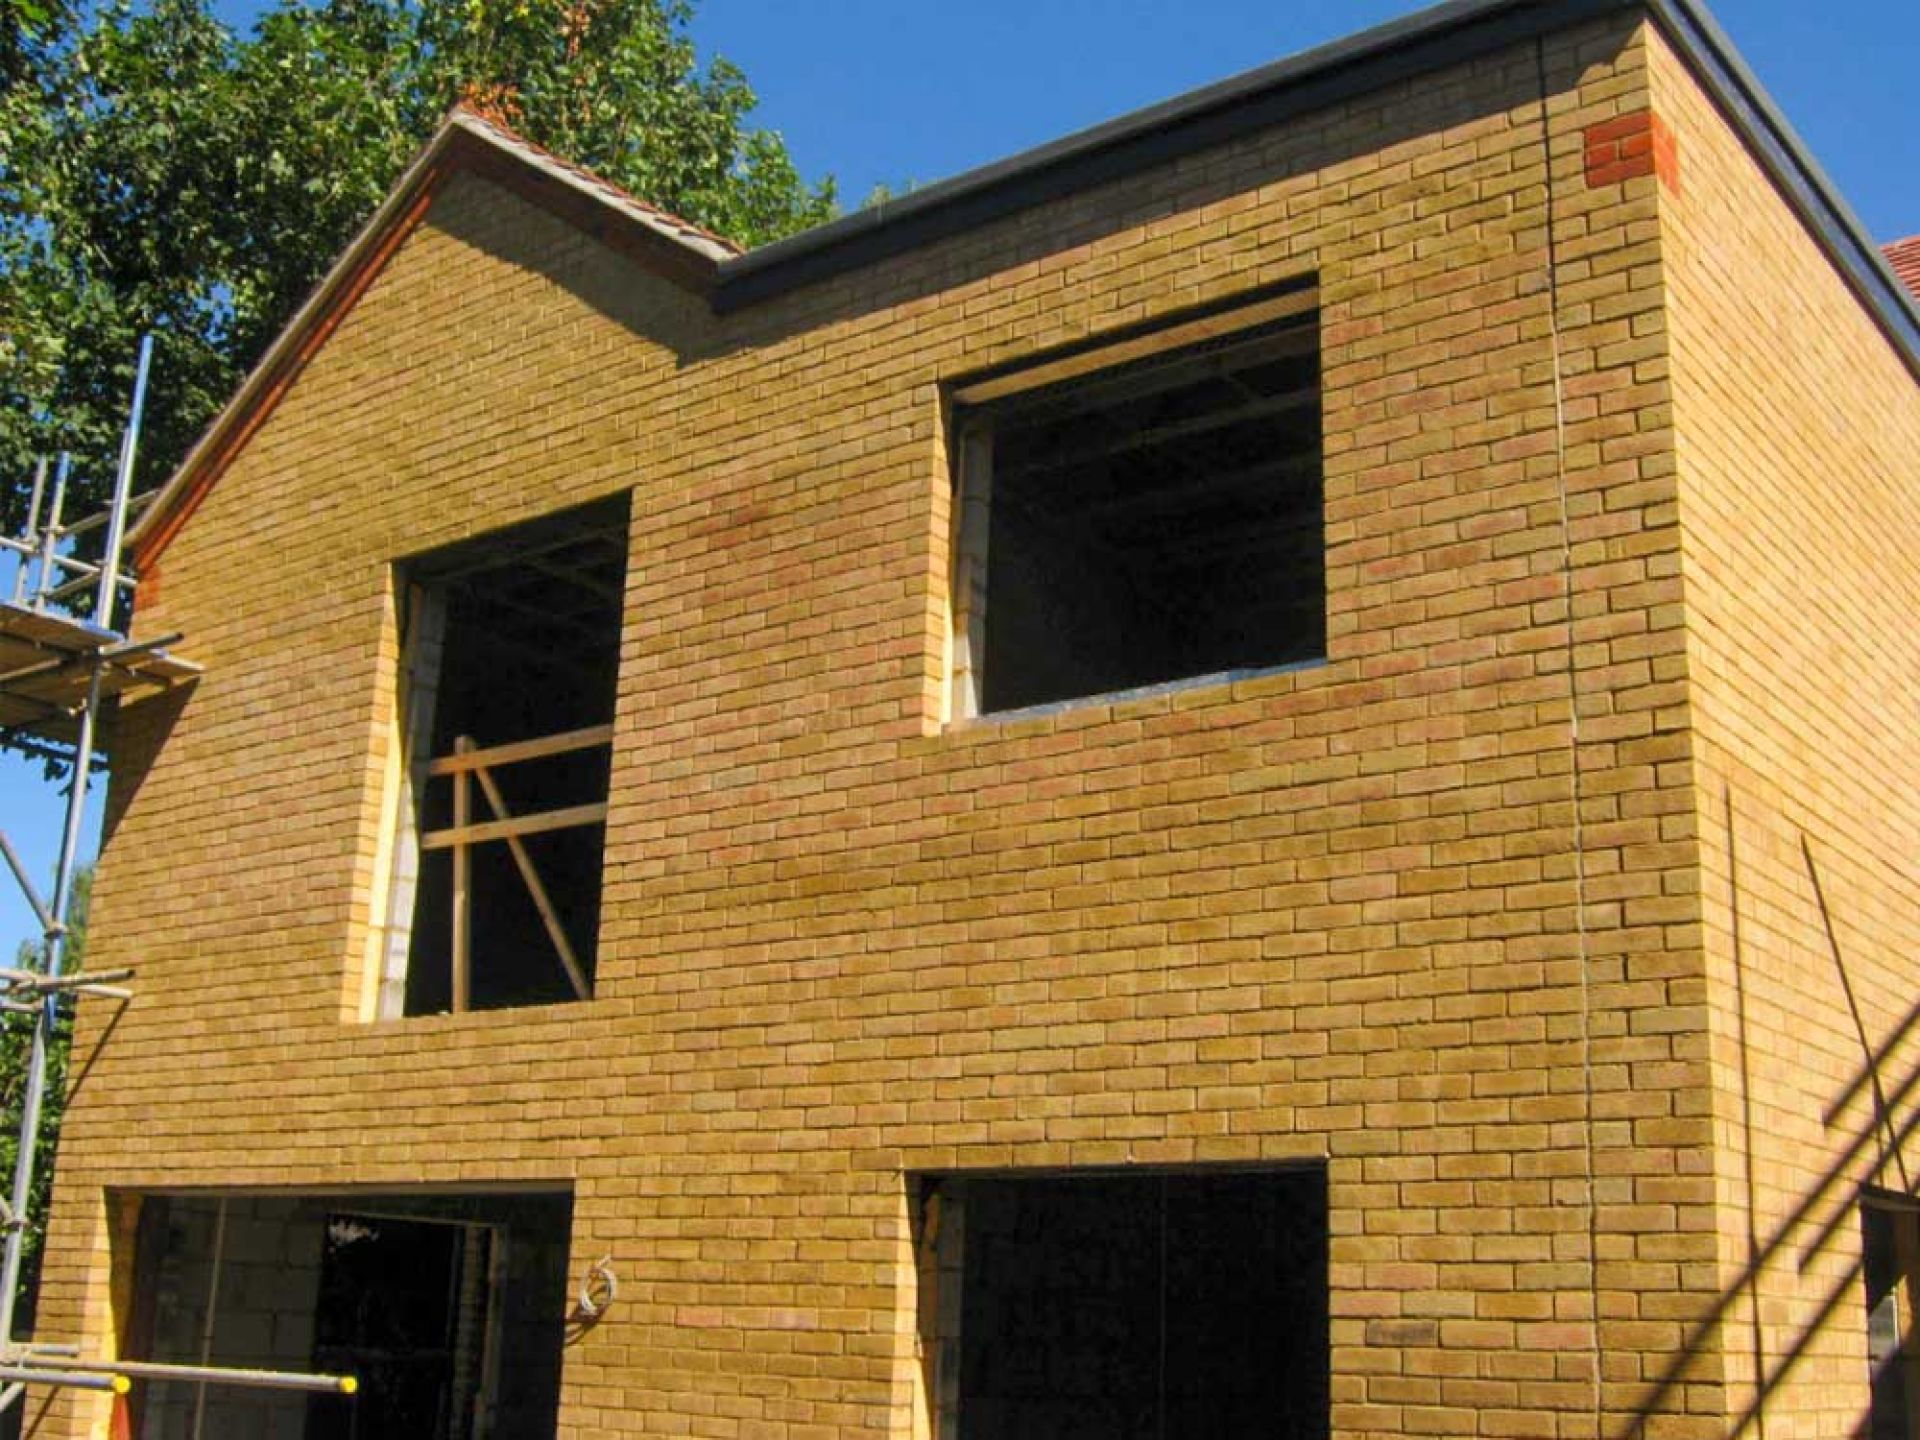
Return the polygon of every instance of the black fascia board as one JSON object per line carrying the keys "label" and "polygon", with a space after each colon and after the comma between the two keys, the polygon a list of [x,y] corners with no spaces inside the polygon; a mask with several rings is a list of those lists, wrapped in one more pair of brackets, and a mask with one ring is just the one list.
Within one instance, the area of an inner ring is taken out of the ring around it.
{"label": "black fascia board", "polygon": [[721,262],[712,305],[721,315],[852,272],[1102,183],[1138,173],[1360,96],[1615,12],[1640,8],[1655,20],[1914,373],[1920,379],[1920,307],[1893,274],[1886,259],[1700,0],[1452,0],[1126,115]]}
{"label": "black fascia board", "polygon": [[1121,179],[1413,78],[1558,31],[1590,18],[1632,8],[1643,0],[1452,0],[1193,91],[720,262],[713,307],[721,315],[803,286],[834,278],[1111,180]]}
{"label": "black fascia board", "polygon": [[1920,305],[1896,277],[1884,255],[1709,12],[1694,0],[1645,0],[1651,12],[1703,86],[1914,374],[1920,380]]}

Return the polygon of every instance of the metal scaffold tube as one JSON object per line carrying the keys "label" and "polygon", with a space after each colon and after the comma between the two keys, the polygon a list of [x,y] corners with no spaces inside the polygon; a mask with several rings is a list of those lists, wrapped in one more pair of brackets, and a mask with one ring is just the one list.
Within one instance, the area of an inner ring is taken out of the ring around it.
{"label": "metal scaffold tube", "polygon": [[[151,336],[139,351],[127,427],[122,436],[108,509],[70,524],[64,517],[71,476],[71,456],[36,467],[25,527],[18,537],[0,536],[0,551],[16,564],[10,596],[0,595],[0,741],[29,753],[69,760],[72,767],[51,896],[42,898],[15,847],[0,833],[0,858],[26,898],[42,936],[37,963],[0,969],[0,1018],[18,1014],[33,1024],[11,1190],[0,1206],[5,1255],[0,1260],[0,1414],[20,1402],[31,1384],[125,1395],[134,1382],[181,1382],[201,1387],[195,1413],[203,1411],[205,1387],[213,1385],[351,1395],[359,1389],[356,1377],[212,1365],[204,1343],[199,1365],[81,1357],[77,1346],[34,1344],[16,1339],[29,1209],[40,1158],[37,1151],[59,1004],[72,993],[125,1002],[132,994],[114,983],[132,977],[132,968],[69,972],[72,908],[103,704],[123,695],[167,689],[199,674],[198,667],[167,653],[177,633],[133,642],[125,634],[121,597],[135,585],[121,563],[129,516],[149,497],[134,497],[132,485],[152,358]],[[74,551],[74,540],[105,527],[99,555],[90,561]]]}
{"label": "metal scaffold tube", "polygon": [[[0,1362],[0,1381],[11,1382],[9,1388],[13,1393],[6,1397],[7,1404],[18,1397],[18,1387],[30,1383],[46,1384],[125,1395],[131,1389],[131,1382],[126,1376],[112,1373],[98,1373],[70,1368],[41,1367],[13,1362]],[[5,1403],[0,1403],[0,1410],[4,1410]]]}
{"label": "metal scaffold tube", "polygon": [[[12,1346],[42,1112],[44,1107],[48,1057],[58,1019],[59,991],[51,989],[40,999],[32,1035],[0,1274],[0,1345]],[[96,657],[87,684],[86,700],[78,716],[73,765],[44,943],[43,971],[49,980],[58,980],[64,968],[69,940],[68,918],[93,764],[103,665]],[[129,419],[120,450],[113,504],[120,513],[111,521],[95,613],[97,626],[110,624],[117,587],[118,555],[151,362],[152,337],[142,341]],[[51,553],[63,483],[56,488],[55,515],[47,533],[46,554]],[[43,581],[51,563],[43,559]],[[59,480],[65,481],[64,456]]]}
{"label": "metal scaffold tube", "polygon": [[[132,993],[114,983],[133,976],[129,966],[93,973],[70,969],[70,921],[103,703],[124,695],[169,688],[198,674],[198,667],[166,653],[178,634],[131,642],[122,632],[121,596],[135,585],[121,564],[128,519],[148,497],[133,497],[132,482],[152,360],[150,337],[139,350],[129,415],[107,510],[70,523],[64,517],[73,469],[70,456],[36,466],[24,529],[17,537],[0,536],[0,554],[12,556],[15,567],[10,595],[0,596],[0,741],[24,752],[67,761],[71,774],[51,896],[42,897],[15,846],[0,832],[0,855],[32,911],[42,941],[33,963],[0,968],[0,1016],[27,1016],[33,1026],[11,1190],[0,1206],[5,1258],[0,1259],[0,1414],[20,1402],[31,1384],[126,1395],[135,1381],[174,1381],[353,1395],[355,1377],[198,1365],[83,1359],[76,1345],[26,1345],[16,1341],[30,1200],[41,1159],[37,1150],[59,1003],[70,993],[126,1002]],[[99,556],[86,560],[73,547],[77,537],[102,532]]]}
{"label": "metal scaffold tube", "polygon": [[[35,1364],[35,1352],[29,1351],[9,1361],[0,1360],[0,1379],[51,1375],[101,1377],[123,1377],[128,1380],[171,1381],[317,1393],[354,1395],[359,1387],[355,1376],[233,1367],[120,1360],[86,1360],[49,1356],[46,1365]],[[8,1371],[18,1372],[16,1377],[7,1376]]]}

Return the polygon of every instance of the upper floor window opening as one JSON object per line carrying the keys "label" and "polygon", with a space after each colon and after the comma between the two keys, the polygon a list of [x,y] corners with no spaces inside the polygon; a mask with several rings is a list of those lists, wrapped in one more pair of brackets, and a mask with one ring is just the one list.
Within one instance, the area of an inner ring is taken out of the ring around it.
{"label": "upper floor window opening", "polygon": [[403,655],[400,704],[402,762],[377,1011],[382,1016],[430,1014],[587,999],[595,967],[611,739],[628,538],[629,499],[624,495],[458,543],[402,563],[398,576]]}
{"label": "upper floor window opening", "polygon": [[1327,647],[1317,290],[1295,287],[1263,300],[1176,322],[963,384],[952,392],[958,495],[952,588],[952,714],[964,718],[1323,659]]}

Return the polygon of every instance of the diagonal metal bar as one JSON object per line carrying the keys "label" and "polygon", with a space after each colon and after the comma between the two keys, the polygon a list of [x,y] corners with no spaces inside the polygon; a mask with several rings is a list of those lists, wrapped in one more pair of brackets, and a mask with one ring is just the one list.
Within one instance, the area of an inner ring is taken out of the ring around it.
{"label": "diagonal metal bar", "polygon": [[1898,1169],[1903,1192],[1912,1190],[1899,1134],[1896,1130],[1880,1073],[1877,1054],[1869,1039],[1846,966],[1835,925],[1808,836],[1803,830],[1800,835],[1801,849],[1840,986],[1865,1058],[1864,1068],[1869,1073],[1876,1117],[1888,1140],[1888,1147],[1882,1151],[1881,1166],[1890,1158]]}
{"label": "diagonal metal bar", "polygon": [[41,928],[43,935],[50,934],[57,928],[55,920],[48,907],[32,883],[21,859],[5,833],[0,831],[0,852],[15,877]]}

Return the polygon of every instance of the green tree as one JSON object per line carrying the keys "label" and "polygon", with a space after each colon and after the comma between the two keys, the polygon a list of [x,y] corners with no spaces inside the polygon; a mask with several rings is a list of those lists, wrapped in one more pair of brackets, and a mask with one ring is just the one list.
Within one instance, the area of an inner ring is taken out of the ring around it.
{"label": "green tree", "polygon": [[62,32],[70,17],[64,0],[0,0],[0,86],[10,88],[26,80],[43,59]]}
{"label": "green tree", "polygon": [[[39,1147],[25,1230],[22,1275],[22,1317],[31,1317],[31,1298],[36,1292],[42,1243],[51,1196],[54,1162],[66,1102],[73,1001],[69,998],[60,1003],[48,1057],[46,1086],[39,1130]],[[10,1191],[18,1151],[34,1021],[23,1014],[0,1018],[0,1196]],[[92,873],[90,866],[75,873],[63,970],[71,974],[84,968]],[[45,943],[25,940],[19,947],[14,964],[21,969],[45,969]]]}
{"label": "green tree", "polygon": [[835,205],[831,183],[805,184],[778,136],[747,123],[756,99],[741,73],[723,59],[701,66],[690,35],[692,0],[287,0],[242,38],[214,19],[206,0],[112,0],[75,26],[48,0],[0,0],[0,66],[11,34],[28,70],[0,96],[0,525],[17,526],[33,457],[69,448],[94,500],[110,477],[139,334],[156,333],[156,361],[139,477],[143,487],[163,478],[389,187],[405,163],[457,99],[472,100],[537,142],[652,201],[751,246],[829,218]]}

